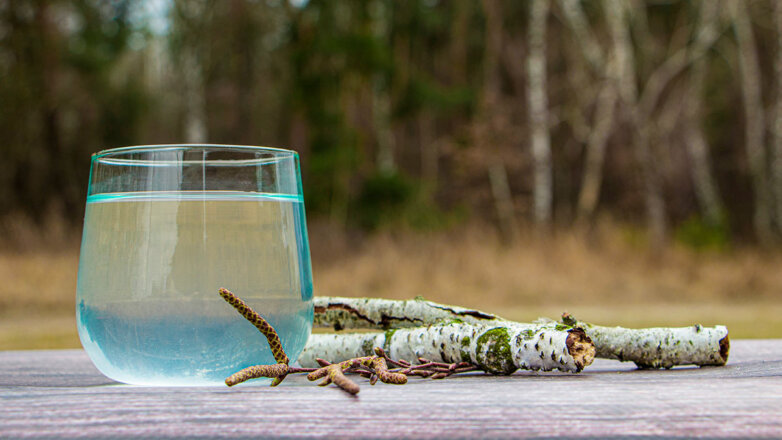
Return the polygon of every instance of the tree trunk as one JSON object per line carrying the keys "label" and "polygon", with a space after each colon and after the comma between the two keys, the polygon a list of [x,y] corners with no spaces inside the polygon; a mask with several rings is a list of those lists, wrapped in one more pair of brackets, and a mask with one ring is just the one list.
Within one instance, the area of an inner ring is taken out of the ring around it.
{"label": "tree trunk", "polygon": [[[650,112],[643,112],[636,84],[637,75],[634,66],[632,45],[630,39],[626,17],[626,8],[621,0],[608,0],[604,7],[611,37],[615,57],[618,64],[618,84],[621,97],[633,128],[633,146],[635,155],[639,163],[640,172],[643,185],[644,201],[650,237],[651,246],[657,253],[661,250],[667,238],[667,228],[665,216],[665,206],[657,161],[649,144]],[[645,95],[649,85],[644,88]]]}
{"label": "tree trunk", "polygon": [[581,188],[579,192],[577,211],[577,223],[584,224],[593,218],[597,207],[603,175],[603,165],[605,161],[605,152],[614,122],[615,109],[618,98],[618,91],[613,79],[606,79],[602,86],[597,99],[592,129],[587,140],[585,161]]}
{"label": "tree trunk", "polygon": [[[199,58],[197,49],[192,41],[182,48],[181,61],[182,86],[184,90],[184,134],[186,143],[204,143],[208,141],[207,117],[206,112],[206,89],[203,74],[205,67]],[[200,2],[182,3],[179,7],[187,9],[187,15],[191,17],[200,17],[204,15],[204,5]]]}
{"label": "tree trunk", "polygon": [[489,165],[488,170],[489,179],[502,235],[505,243],[509,244],[515,242],[517,238],[517,226],[515,221],[513,204],[506,168],[500,161]]}
{"label": "tree trunk", "polygon": [[[722,221],[723,207],[712,171],[708,144],[700,124],[702,117],[702,94],[706,65],[705,57],[701,56],[693,61],[687,85],[685,144],[693,166],[693,183],[696,196],[702,209],[705,220],[712,225],[717,225]],[[696,49],[703,46],[704,53],[706,45],[716,36],[716,24],[719,2],[708,0],[702,2],[701,7],[699,30],[696,35]]]}
{"label": "tree trunk", "polygon": [[[63,203],[55,208],[64,208],[65,218],[76,218],[81,209],[80,200],[82,182],[78,182],[71,160],[71,153],[63,141],[61,131],[61,114],[59,102],[60,62],[58,50],[58,40],[57,29],[50,5],[45,2],[38,2],[35,11],[35,28],[39,38],[38,53],[40,65],[39,87],[40,99],[40,122],[41,136],[46,158],[33,159],[49,161],[48,172],[43,188],[47,192],[56,189],[61,195],[57,201]],[[39,206],[41,214],[46,215],[51,205]]]}
{"label": "tree trunk", "polygon": [[534,208],[534,219],[537,224],[544,225],[550,223],[552,215],[553,188],[550,137],[548,125],[548,105],[546,79],[546,26],[549,4],[548,0],[531,0],[530,5],[528,35],[527,77],[528,119],[534,166],[534,186],[533,190]]}
{"label": "tree trunk", "polygon": [[197,57],[192,48],[185,48],[182,63],[183,67],[182,72],[185,91],[185,123],[185,140],[189,143],[203,143],[208,141],[206,116],[205,91],[200,62],[199,64]]}
{"label": "tree trunk", "polygon": [[745,144],[755,196],[754,219],[755,232],[760,243],[768,244],[772,238],[771,223],[771,196],[766,168],[767,157],[764,142],[765,118],[761,96],[761,82],[758,55],[750,18],[743,0],[732,0],[733,27],[738,47],[738,64],[742,94],[742,101],[744,113]]}
{"label": "tree trunk", "polygon": [[591,69],[599,75],[603,75],[605,70],[605,56],[602,49],[590,27],[585,14],[581,5],[581,0],[559,0],[560,6],[564,14],[567,23],[574,35],[575,42],[580,48]]}
{"label": "tree trunk", "polygon": [[[483,5],[486,21],[485,46],[486,50],[484,64],[484,87],[476,127],[476,138],[480,144],[490,146],[498,144],[506,128],[502,121],[504,115],[499,114],[501,93],[499,65],[503,52],[503,17],[499,0],[484,0]],[[505,167],[497,168],[501,161],[494,152],[486,165],[492,193],[498,216],[500,234],[507,240],[513,240],[516,235],[516,222],[511,193],[508,183],[507,171]]]}
{"label": "tree trunk", "polygon": [[560,5],[569,26],[574,34],[575,42],[580,48],[591,69],[604,80],[596,99],[592,127],[587,138],[582,184],[579,192],[577,210],[577,223],[584,224],[593,218],[598,202],[602,179],[606,148],[613,126],[616,104],[618,100],[618,77],[619,69],[615,52],[607,61],[605,55],[590,27],[583,9],[579,0],[560,0]]}

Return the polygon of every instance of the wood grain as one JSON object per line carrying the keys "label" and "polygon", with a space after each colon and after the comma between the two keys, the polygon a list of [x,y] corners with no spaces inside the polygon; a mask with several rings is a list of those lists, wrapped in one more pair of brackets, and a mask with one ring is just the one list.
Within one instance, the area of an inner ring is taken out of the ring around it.
{"label": "wood grain", "polygon": [[726,367],[680,368],[667,371],[635,370],[632,364],[599,360],[580,374],[522,372],[508,377],[473,374],[436,381],[414,378],[405,386],[379,384],[373,387],[358,377],[362,392],[354,398],[334,388],[318,388],[301,377],[290,377],[279,387],[243,385],[233,388],[160,388],[120,385],[101,376],[82,350],[0,352],[0,438],[99,437],[183,437],[282,438],[301,437],[422,438],[621,437],[632,435],[659,437],[782,437],[782,340],[741,340],[732,342],[731,359]]}

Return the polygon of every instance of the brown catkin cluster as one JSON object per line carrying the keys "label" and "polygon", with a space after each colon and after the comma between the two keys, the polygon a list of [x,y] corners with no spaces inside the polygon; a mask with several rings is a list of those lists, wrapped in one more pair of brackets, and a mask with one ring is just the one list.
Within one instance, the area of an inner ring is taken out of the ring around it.
{"label": "brown catkin cluster", "polygon": [[307,378],[311,381],[326,377],[319,385],[324,386],[333,383],[349,393],[356,395],[359,391],[359,387],[344,375],[345,370],[362,368],[363,367],[369,370],[381,381],[385,383],[401,385],[407,383],[407,377],[405,374],[390,372],[384,358],[380,356],[367,356],[348,360],[338,363],[324,366],[308,374]]}

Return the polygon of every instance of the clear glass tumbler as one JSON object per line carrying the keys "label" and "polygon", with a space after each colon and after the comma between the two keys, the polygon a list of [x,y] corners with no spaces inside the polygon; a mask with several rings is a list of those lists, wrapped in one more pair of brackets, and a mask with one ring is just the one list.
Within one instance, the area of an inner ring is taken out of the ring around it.
{"label": "clear glass tumbler", "polygon": [[219,296],[218,289],[223,286],[242,298],[274,326],[290,359],[295,360],[306,343],[312,324],[312,278],[298,157],[294,151],[261,147],[206,145],[161,145],[112,149],[93,154],[80,257],[77,293],[77,323],[82,344],[99,371],[119,382],[144,385],[199,385],[222,384],[225,378],[245,366],[276,363],[264,337]]}

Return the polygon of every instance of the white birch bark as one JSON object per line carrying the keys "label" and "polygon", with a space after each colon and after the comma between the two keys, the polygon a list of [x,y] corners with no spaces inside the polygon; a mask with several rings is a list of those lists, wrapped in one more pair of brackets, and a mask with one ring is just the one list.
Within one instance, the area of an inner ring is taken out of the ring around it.
{"label": "white birch bark", "polygon": [[204,94],[205,92],[201,71],[201,67],[192,49],[185,48],[182,61],[183,67],[182,71],[185,90],[185,142],[197,144],[206,142],[207,138],[206,107]]}
{"label": "white birch bark", "polygon": [[728,331],[725,326],[705,327],[700,325],[678,328],[662,328],[630,329],[619,327],[605,327],[569,320],[565,317],[564,322],[584,329],[595,344],[597,351],[596,357],[628,361],[632,361],[640,368],[671,368],[678,365],[719,366],[726,364],[729,354],[729,342]]}
{"label": "white birch bark", "polygon": [[[583,328],[594,343],[599,357],[635,362],[641,368],[669,368],[676,365],[722,365],[727,362],[729,347],[728,330],[723,326],[709,327],[695,326],[676,328],[631,329],[616,327],[604,327],[577,321],[566,315],[562,322],[569,327],[558,327],[563,331],[573,326]],[[419,299],[405,301],[365,298],[319,297],[314,298],[314,326],[340,329],[393,329],[424,328],[456,322],[479,327],[500,327],[525,331],[547,325],[557,330],[556,323],[549,322],[527,324],[506,320],[496,315],[472,309],[440,304]],[[344,335],[313,335],[306,348],[312,356],[327,357],[318,353],[324,349],[333,354],[340,354],[341,346],[351,340],[340,338]],[[374,347],[369,342],[362,353],[371,351]],[[371,334],[374,339],[381,334]],[[349,353],[356,352],[351,348]]]}
{"label": "white birch bark", "polygon": [[757,237],[761,243],[769,243],[772,237],[771,226],[771,197],[766,169],[767,157],[764,142],[765,118],[761,96],[761,83],[758,55],[750,18],[744,0],[731,0],[731,9],[733,26],[738,48],[738,64],[742,94],[742,101],[744,114],[745,144],[752,180],[754,193],[754,224]]}
{"label": "white birch bark", "polygon": [[419,298],[411,300],[390,300],[378,298],[364,298],[330,297],[314,296],[314,327],[327,328],[331,327],[336,330],[349,329],[376,329],[407,328],[424,326],[456,320],[460,320],[469,324],[480,324],[491,323],[502,319],[495,315],[472,309],[435,303]]}
{"label": "white birch bark", "polygon": [[550,222],[552,214],[553,189],[550,138],[548,123],[548,105],[546,79],[546,25],[549,7],[549,0],[531,0],[530,5],[528,30],[527,85],[528,109],[531,147],[534,165],[534,186],[533,190],[534,208],[534,220],[539,224],[546,224]]}
{"label": "white birch bark", "polygon": [[[206,91],[201,62],[198,58],[197,50],[191,42],[182,48],[181,59],[181,71],[182,85],[184,89],[184,121],[185,141],[189,143],[207,143],[208,136],[205,93]],[[202,2],[190,2],[179,5],[185,10],[187,17],[201,17],[205,14],[207,6]],[[197,26],[196,22],[190,22],[188,26]]]}
{"label": "white birch bark", "polygon": [[551,371],[579,372],[594,360],[595,347],[581,329],[559,330],[564,326],[553,323],[523,326],[510,323],[500,326],[454,322],[443,324],[407,329],[391,330],[381,333],[312,334],[298,361],[304,367],[318,367],[316,359],[322,358],[334,363],[358,357],[372,355],[375,347],[382,347],[391,358],[417,362],[418,358],[424,358],[430,361],[449,363],[469,362],[490,373],[497,374],[510,374],[519,369]]}

